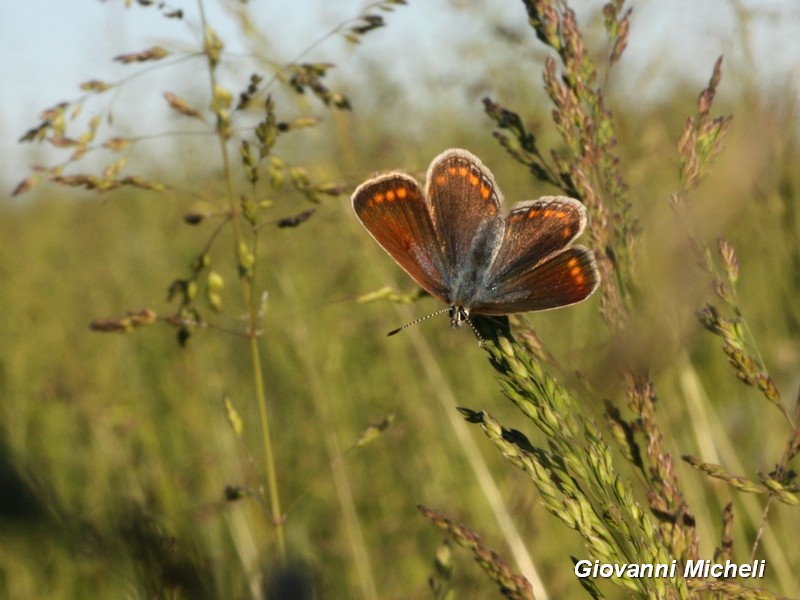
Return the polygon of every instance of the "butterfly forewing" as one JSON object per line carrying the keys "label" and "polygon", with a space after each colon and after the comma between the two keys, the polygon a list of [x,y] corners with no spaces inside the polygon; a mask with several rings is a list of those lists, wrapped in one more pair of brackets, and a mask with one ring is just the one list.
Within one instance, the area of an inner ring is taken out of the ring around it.
{"label": "butterfly forewing", "polygon": [[495,228],[490,227],[490,222],[501,218],[501,198],[492,175],[474,155],[463,150],[453,149],[446,151],[433,160],[427,174],[426,190],[438,239],[443,251],[446,267],[450,269],[453,278],[461,266],[465,264],[475,241]]}
{"label": "butterfly forewing", "polygon": [[561,196],[544,197],[534,201],[521,202],[514,206],[507,217],[503,240],[495,260],[491,266],[490,279],[501,281],[511,279],[529,270],[534,266],[565,248],[584,231],[587,220],[586,209],[580,202],[574,199]]}
{"label": "butterfly forewing", "polygon": [[442,255],[438,243],[431,243],[436,237],[428,204],[425,200],[421,186],[411,177],[401,173],[392,173],[367,181],[356,189],[352,198],[354,211],[366,229],[383,248],[422,288],[443,301],[447,301],[446,285],[442,270]]}

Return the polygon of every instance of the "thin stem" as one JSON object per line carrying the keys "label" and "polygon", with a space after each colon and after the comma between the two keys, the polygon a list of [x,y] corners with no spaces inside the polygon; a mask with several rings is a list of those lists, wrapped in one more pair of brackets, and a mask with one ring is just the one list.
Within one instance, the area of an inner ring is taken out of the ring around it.
{"label": "thin stem", "polygon": [[[253,297],[253,288],[250,274],[242,274],[239,279],[248,316],[248,336],[250,340],[250,348],[255,391],[257,400],[266,474],[270,517],[275,529],[277,540],[279,557],[282,564],[286,564],[286,546],[274,458],[271,439],[263,372],[258,339],[258,323],[259,317],[257,305]],[[234,236],[234,252],[238,262],[239,251],[244,241],[241,222],[241,216],[235,196],[229,152],[224,131],[218,128],[217,133],[225,176],[227,197]],[[211,93],[213,97],[217,88],[215,68],[211,61],[209,49],[204,47],[209,64],[208,72]],[[208,28],[203,0],[197,0],[205,41]]]}
{"label": "thin stem", "polygon": [[757,533],[751,549],[750,560],[751,562],[755,560],[756,553],[760,543],[766,525],[769,512],[774,497],[770,495],[767,499]]}

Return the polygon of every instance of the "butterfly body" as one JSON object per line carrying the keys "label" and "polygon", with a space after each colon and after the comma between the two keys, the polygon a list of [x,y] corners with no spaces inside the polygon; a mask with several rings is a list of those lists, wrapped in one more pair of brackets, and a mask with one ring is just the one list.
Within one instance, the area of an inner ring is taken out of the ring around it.
{"label": "butterfly body", "polygon": [[365,228],[393,259],[425,290],[450,306],[451,323],[456,328],[472,314],[502,315],[554,308],[579,302],[589,296],[600,282],[593,254],[588,248],[570,245],[587,225],[586,209],[576,200],[561,196],[552,196],[516,204],[506,217],[502,210],[502,196],[491,173],[478,158],[465,150],[450,149],[436,157],[429,167],[424,190],[413,177],[397,172],[379,176],[360,185],[352,196],[353,209]]}

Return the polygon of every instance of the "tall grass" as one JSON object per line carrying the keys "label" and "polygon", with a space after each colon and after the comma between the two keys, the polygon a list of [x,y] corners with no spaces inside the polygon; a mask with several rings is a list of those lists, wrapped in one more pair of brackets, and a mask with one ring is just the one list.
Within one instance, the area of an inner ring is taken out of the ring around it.
{"label": "tall grass", "polygon": [[[568,7],[546,1],[521,3],[519,19],[531,25],[521,47],[543,44],[547,53],[541,71],[550,106],[509,105],[501,94],[489,93],[484,124],[462,123],[443,105],[425,115],[437,132],[421,148],[392,130],[390,146],[380,128],[387,116],[347,110],[364,90],[339,91],[321,49],[287,66],[265,57],[262,70],[227,90],[215,78],[239,68],[207,22],[194,54],[156,47],[119,55],[127,69],[143,69],[123,84],[88,81],[78,102],[54,105],[23,138],[62,148],[65,158],[23,179],[14,191],[32,198],[28,206],[2,207],[0,236],[15,243],[0,255],[3,346],[0,357],[3,504],[0,589],[5,597],[312,597],[487,597],[499,588],[509,597],[575,597],[583,586],[592,597],[797,596],[796,503],[798,308],[798,226],[792,115],[746,103],[720,108],[714,92],[726,83],[722,64],[710,65],[706,90],[675,91],[676,115],[614,106],[605,91],[606,70],[623,68],[630,13],[617,1],[604,9],[607,47],[591,50]],[[448,145],[472,147],[493,170],[509,201],[560,190],[585,201],[592,215],[589,241],[600,258],[605,283],[595,299],[563,311],[528,316],[512,325],[479,322],[488,344],[481,350],[468,333],[432,320],[387,341],[385,332],[432,308],[395,269],[353,220],[346,197],[363,176],[400,164],[419,174],[432,156]],[[133,90],[149,64],[173,68],[191,60],[208,75],[207,91],[193,99],[169,90],[163,106],[200,134],[206,160],[195,166],[182,156],[157,168],[132,161],[148,140],[106,129],[103,108],[107,92]],[[767,559],[767,578],[759,581],[656,579],[576,580],[571,561],[664,562],[694,558]],[[377,3],[334,30],[366,51],[391,2]],[[356,302],[387,285],[395,302]],[[482,566],[442,540],[416,507]],[[103,151],[109,158],[99,173],[81,165]],[[747,173],[753,155],[772,157],[759,172]],[[183,17],[169,7],[151,5],[170,19]],[[536,75],[518,84],[532,90],[542,84]]]}

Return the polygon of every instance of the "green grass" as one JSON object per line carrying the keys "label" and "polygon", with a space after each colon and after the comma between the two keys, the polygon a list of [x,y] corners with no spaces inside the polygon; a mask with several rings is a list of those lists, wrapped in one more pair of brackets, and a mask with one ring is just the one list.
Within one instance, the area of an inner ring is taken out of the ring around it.
{"label": "green grass", "polygon": [[[472,148],[493,171],[508,202],[554,193],[514,161],[491,139],[491,121],[464,122],[435,102],[422,118],[438,133],[421,146],[394,127],[387,145],[378,113],[327,114],[324,128],[279,147],[316,180],[344,180],[343,196],[323,199],[312,219],[296,229],[276,229],[271,222],[309,207],[297,194],[269,191],[277,203],[264,213],[253,290],[269,292],[259,340],[287,552],[283,568],[269,511],[250,496],[227,503],[224,486],[239,485],[267,498],[256,395],[230,228],[224,230],[209,254],[225,282],[221,315],[198,305],[214,327],[196,328],[186,348],[175,343],[175,330],[161,322],[124,335],[90,332],[90,321],[148,307],[164,317],[177,309],[164,298],[172,280],[184,276],[220,218],[189,227],[180,219],[195,201],[185,193],[116,190],[97,197],[42,183],[21,202],[0,204],[0,483],[0,598],[251,598],[294,577],[313,585],[322,598],[431,598],[427,581],[442,534],[419,513],[416,505],[431,507],[478,533],[514,569],[531,560],[551,598],[576,597],[581,593],[569,557],[590,557],[581,537],[551,516],[531,479],[497,452],[519,450],[464,423],[457,406],[489,411],[504,427],[520,430],[540,449],[552,444],[502,395],[497,373],[467,327],[453,332],[443,315],[388,339],[388,330],[441,307],[431,298],[409,305],[357,302],[357,297],[389,284],[410,294],[415,288],[358,224],[347,200],[352,187],[376,171],[401,166],[417,174],[446,146]],[[599,317],[600,295],[569,309],[525,316],[554,358],[542,366],[573,394],[578,418],[594,421],[607,441],[612,439],[604,417],[605,399],[625,410],[624,364],[645,364],[658,395],[658,424],[699,531],[701,557],[710,558],[720,538],[723,505],[734,501],[734,558],[747,561],[766,501],[699,473],[678,458],[687,453],[754,481],[779,461],[788,430],[785,418],[754,389],[740,384],[720,348],[720,340],[702,328],[693,314],[710,300],[718,303],[667,200],[679,185],[676,143],[698,90],[677,90],[674,98],[651,111],[614,106],[622,168],[642,231],[628,331],[618,336]],[[796,403],[800,275],[797,152],[791,112],[758,110],[745,98],[712,114],[735,114],[734,128],[707,179],[692,194],[692,225],[712,248],[719,232],[733,243],[741,264],[738,303],[789,412]],[[800,594],[792,566],[798,563],[796,507],[772,502],[758,556],[768,560],[767,577],[756,584],[788,597]],[[220,178],[179,157],[144,177],[219,198],[225,194]],[[465,598],[495,597],[496,588],[463,550],[454,547],[454,587]],[[614,468],[648,516],[646,479],[614,448]],[[354,449],[362,430],[391,414],[396,418],[377,440]],[[227,421],[223,400],[229,397],[245,425],[240,440]],[[525,123],[548,120],[549,105],[523,106]],[[551,129],[537,138],[542,148],[563,146]],[[607,597],[628,597],[621,587],[600,583]],[[217,144],[209,135],[207,156],[218,156]]]}

